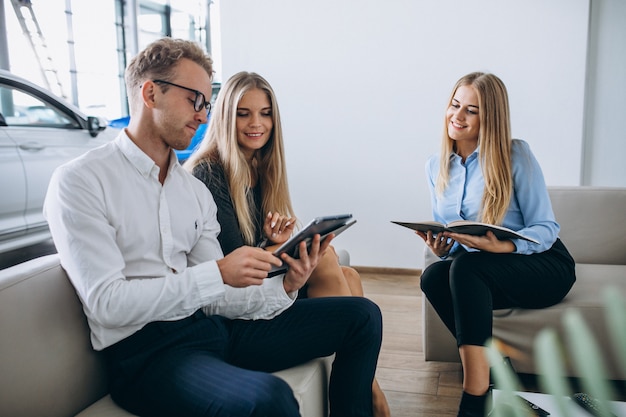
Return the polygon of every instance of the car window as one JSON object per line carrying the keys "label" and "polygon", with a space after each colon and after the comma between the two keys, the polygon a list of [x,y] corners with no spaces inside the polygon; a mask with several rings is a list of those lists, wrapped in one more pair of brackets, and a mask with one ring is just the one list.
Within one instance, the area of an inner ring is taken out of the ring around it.
{"label": "car window", "polygon": [[6,86],[0,86],[0,113],[4,121],[3,125],[12,126],[28,126],[45,127],[74,128],[80,128],[77,122],[66,115],[54,107],[38,98],[19,90]]}

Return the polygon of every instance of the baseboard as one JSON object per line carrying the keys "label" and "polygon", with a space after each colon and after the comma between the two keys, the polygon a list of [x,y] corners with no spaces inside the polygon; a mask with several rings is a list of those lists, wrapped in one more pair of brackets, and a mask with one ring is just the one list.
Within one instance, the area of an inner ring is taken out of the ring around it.
{"label": "baseboard", "polygon": [[369,273],[388,274],[407,275],[420,276],[422,271],[421,269],[401,268],[382,267],[362,266],[358,266],[350,265],[360,273]]}

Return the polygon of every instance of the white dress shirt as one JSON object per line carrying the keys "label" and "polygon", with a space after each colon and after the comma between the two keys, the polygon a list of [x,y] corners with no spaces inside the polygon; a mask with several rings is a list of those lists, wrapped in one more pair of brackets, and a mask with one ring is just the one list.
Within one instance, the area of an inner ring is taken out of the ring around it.
{"label": "white dress shirt", "polygon": [[208,314],[218,314],[229,318],[268,319],[278,315],[293,303],[296,294],[285,294],[282,275],[264,281],[263,285],[238,289],[224,284],[216,260],[223,257],[217,237],[220,229],[216,216],[216,206],[207,187],[182,168],[172,151],[171,161],[164,184],[159,183],[159,169],[151,158],[138,148],[122,131],[117,139],[58,168],[52,176],[44,206],[44,214],[49,224],[61,262],[80,298],[91,330],[91,339],[94,349],[101,350],[131,335],[150,322],[175,320],[187,317],[201,307]]}

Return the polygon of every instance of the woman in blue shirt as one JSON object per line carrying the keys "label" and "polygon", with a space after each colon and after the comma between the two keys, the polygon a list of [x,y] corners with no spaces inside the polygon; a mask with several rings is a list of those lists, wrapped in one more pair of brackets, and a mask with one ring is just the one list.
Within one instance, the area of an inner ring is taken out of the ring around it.
{"label": "woman in blue shirt", "polygon": [[526,141],[511,139],[508,97],[506,88],[500,79],[492,74],[476,72],[462,77],[454,86],[446,113],[441,152],[427,160],[426,169],[431,195],[434,220],[444,223],[464,219],[504,226],[541,242],[537,244],[520,239],[499,240],[489,231],[484,237],[445,232],[438,234],[417,232],[440,261],[430,264],[421,276],[421,288],[441,319],[456,338],[463,367],[463,392],[457,417],[484,416],[486,399],[489,387],[489,364],[485,354],[485,344],[492,335],[492,310],[515,307],[528,308],[544,308],[560,302],[569,291],[575,280],[574,261],[558,237],[559,226],[555,219],[541,169]]}

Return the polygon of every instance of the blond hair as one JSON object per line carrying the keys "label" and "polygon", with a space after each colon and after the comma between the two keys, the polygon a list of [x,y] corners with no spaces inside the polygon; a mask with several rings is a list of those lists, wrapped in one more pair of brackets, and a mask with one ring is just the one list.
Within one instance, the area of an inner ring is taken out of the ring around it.
{"label": "blond hair", "polygon": [[[478,96],[479,116],[480,127],[478,136],[479,160],[485,183],[481,204],[479,221],[494,224],[501,224],[507,212],[513,193],[513,185],[511,155],[512,139],[511,135],[508,96],[504,83],[496,76],[492,74],[479,72],[473,72],[459,79],[453,89],[448,102],[449,107],[459,86],[470,86],[474,88]],[[440,167],[436,183],[436,191],[440,194],[447,188],[449,180],[450,154],[455,152],[455,141],[449,137],[446,119],[444,125],[440,159]]]}
{"label": "blond hair", "polygon": [[[252,72],[239,72],[231,77],[223,86],[219,92],[206,135],[198,149],[185,163],[184,167],[191,172],[199,163],[206,162],[210,169],[211,163],[218,162],[223,166],[241,233],[246,244],[253,245],[255,238],[255,226],[251,204],[247,196],[252,184],[253,175],[256,174],[262,191],[262,202],[261,213],[276,212],[288,216],[294,216],[288,185],[284,152],[283,136],[279,111],[275,94],[269,83],[261,76]],[[255,153],[252,164],[248,163],[238,144],[236,124],[237,108],[242,97],[249,91],[258,88],[266,93],[270,102],[273,125],[272,133],[266,145]]]}

